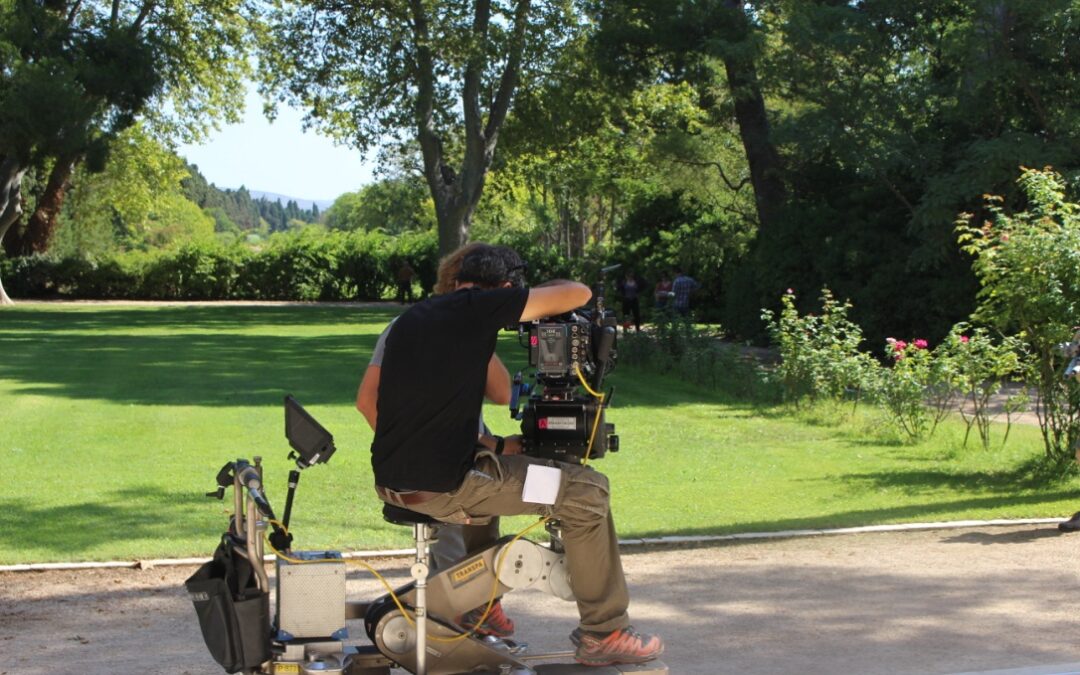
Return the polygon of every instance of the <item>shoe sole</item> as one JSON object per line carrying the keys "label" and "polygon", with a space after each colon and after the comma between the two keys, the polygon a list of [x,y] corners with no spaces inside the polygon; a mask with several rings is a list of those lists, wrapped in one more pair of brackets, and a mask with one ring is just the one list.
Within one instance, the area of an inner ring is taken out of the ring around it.
{"label": "shoe sole", "polygon": [[620,658],[602,661],[594,661],[575,657],[575,661],[580,664],[589,667],[603,667],[617,665],[630,665],[641,664],[656,660],[661,654],[655,655],[638,659]]}
{"label": "shoe sole", "polygon": [[655,660],[664,653],[664,648],[663,647],[655,654],[643,657],[608,657],[607,660],[593,660],[581,657],[575,656],[575,661],[580,664],[590,667],[602,667],[621,664],[631,665],[645,663]]}

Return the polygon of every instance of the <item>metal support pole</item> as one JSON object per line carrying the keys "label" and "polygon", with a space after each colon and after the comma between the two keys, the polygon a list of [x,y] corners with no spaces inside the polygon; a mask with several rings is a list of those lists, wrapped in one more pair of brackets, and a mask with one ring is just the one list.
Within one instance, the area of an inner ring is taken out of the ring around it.
{"label": "metal support pole", "polygon": [[426,603],[426,597],[427,579],[429,570],[427,545],[428,533],[428,525],[424,523],[415,523],[414,528],[414,534],[416,545],[416,561],[411,569],[411,575],[415,582],[416,652],[416,675],[427,675],[426,660],[426,644],[427,640],[426,627],[427,620]]}

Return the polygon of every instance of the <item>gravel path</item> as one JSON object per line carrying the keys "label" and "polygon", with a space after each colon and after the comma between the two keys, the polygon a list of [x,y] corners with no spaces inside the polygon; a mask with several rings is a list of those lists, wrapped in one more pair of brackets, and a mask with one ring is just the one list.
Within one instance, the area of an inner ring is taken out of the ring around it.
{"label": "gravel path", "polygon": [[[1080,617],[1076,602],[1079,535],[1061,535],[1052,524],[723,543],[704,547],[656,549],[625,553],[624,562],[634,599],[631,610],[638,628],[663,634],[669,646],[664,660],[676,675],[741,673],[864,674],[949,673],[1054,666],[1033,672],[1060,673],[1080,662],[1080,643],[1073,641]],[[219,672],[204,650],[191,607],[180,586],[192,568],[0,573],[0,675],[153,673],[190,675]],[[518,623],[520,636],[536,649],[567,650],[566,636],[576,623],[574,605],[528,590],[507,596],[505,606]],[[349,597],[363,599],[377,593],[376,583],[358,568],[350,574]],[[408,563],[402,558],[376,561],[394,582],[405,582]],[[355,638],[364,635],[360,624],[350,627]]]}

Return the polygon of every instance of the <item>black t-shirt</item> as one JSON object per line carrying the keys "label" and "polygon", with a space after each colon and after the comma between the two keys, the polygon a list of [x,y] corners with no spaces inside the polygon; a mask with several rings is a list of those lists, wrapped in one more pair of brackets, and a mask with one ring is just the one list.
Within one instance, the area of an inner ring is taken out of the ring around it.
{"label": "black t-shirt", "polygon": [[489,364],[500,329],[518,322],[528,297],[528,289],[513,288],[486,290],[470,288],[424,300],[398,317],[387,339],[378,392],[376,433],[371,447],[375,484],[392,489],[446,492],[457,488],[473,463],[479,417]]}

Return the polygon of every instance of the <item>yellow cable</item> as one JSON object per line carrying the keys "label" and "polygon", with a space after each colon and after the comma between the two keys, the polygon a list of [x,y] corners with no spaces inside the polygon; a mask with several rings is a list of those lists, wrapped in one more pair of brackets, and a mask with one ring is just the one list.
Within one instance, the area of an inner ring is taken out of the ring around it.
{"label": "yellow cable", "polygon": [[585,455],[582,462],[582,466],[586,466],[590,458],[597,430],[598,430],[600,419],[603,411],[605,394],[596,392],[592,389],[586,381],[581,371],[579,366],[575,363],[575,371],[579,380],[586,391],[598,400],[597,410]]}

